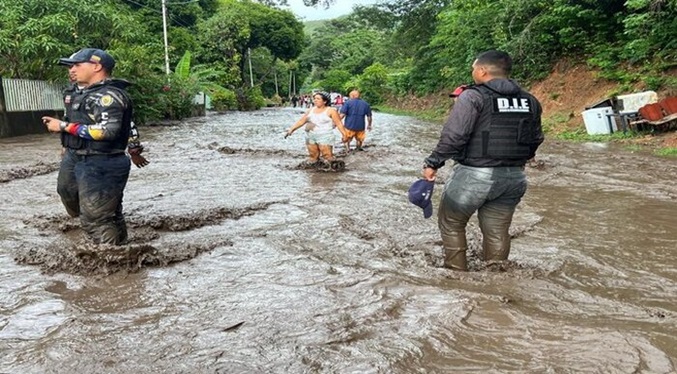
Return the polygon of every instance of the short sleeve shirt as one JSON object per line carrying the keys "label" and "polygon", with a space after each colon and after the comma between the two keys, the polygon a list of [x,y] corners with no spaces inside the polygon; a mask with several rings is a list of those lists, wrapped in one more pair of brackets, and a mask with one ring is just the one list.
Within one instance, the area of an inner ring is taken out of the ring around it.
{"label": "short sleeve shirt", "polygon": [[355,131],[365,131],[365,116],[371,117],[372,114],[371,109],[368,103],[361,99],[349,99],[341,108],[341,113],[345,114],[345,119],[344,124],[346,128]]}

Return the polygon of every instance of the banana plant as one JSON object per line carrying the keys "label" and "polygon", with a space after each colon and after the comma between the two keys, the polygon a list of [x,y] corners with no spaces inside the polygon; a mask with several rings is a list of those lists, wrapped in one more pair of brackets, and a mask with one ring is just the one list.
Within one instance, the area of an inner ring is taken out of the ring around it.
{"label": "banana plant", "polygon": [[186,51],[177,64],[173,74],[176,78],[191,81],[199,90],[208,94],[214,94],[230,91],[217,83],[218,81],[223,79],[225,73],[214,68],[203,65],[199,65],[191,66],[191,61],[192,55],[190,51]]}

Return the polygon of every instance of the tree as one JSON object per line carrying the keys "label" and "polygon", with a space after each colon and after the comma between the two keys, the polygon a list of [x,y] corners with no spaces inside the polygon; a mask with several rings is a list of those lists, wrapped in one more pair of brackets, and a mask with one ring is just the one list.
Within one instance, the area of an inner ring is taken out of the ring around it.
{"label": "tree", "polygon": [[388,70],[384,65],[377,63],[366,68],[362,74],[358,77],[358,87],[360,90],[364,99],[373,105],[381,102],[386,89],[386,85],[388,78]]}
{"label": "tree", "polygon": [[345,84],[349,81],[352,75],[350,72],[343,70],[337,69],[327,71],[323,80],[319,83],[325,90],[330,91],[339,92],[343,92]]}
{"label": "tree", "polygon": [[[168,39],[168,52],[171,65],[177,62],[185,51],[198,51],[197,34],[197,24],[201,21],[206,19],[216,12],[219,6],[219,0],[180,1],[168,0],[165,4]],[[161,0],[126,0],[121,2],[141,17],[150,34],[155,35],[161,39],[163,35],[163,21]]]}
{"label": "tree", "polygon": [[[248,1],[222,0],[223,5],[217,13],[200,25],[201,40],[203,47],[201,62],[208,63],[217,61],[228,67],[228,71],[232,73],[236,67],[240,74],[240,83],[248,81],[247,74],[247,57],[250,51],[260,47],[268,50],[273,60],[268,62],[269,69],[263,76],[271,75],[276,58],[286,61],[294,59],[300,54],[304,43],[303,25],[295,18],[291,12],[274,9]],[[232,84],[238,83],[233,79]]]}
{"label": "tree", "polygon": [[384,37],[383,33],[374,29],[365,27],[362,21],[351,18],[332,20],[319,27],[314,33],[308,46],[300,58],[303,63],[313,65],[313,78],[317,80],[325,79],[325,72],[335,69],[345,71],[355,75],[361,74],[366,68],[376,62],[384,62],[390,59],[384,45]]}
{"label": "tree", "polygon": [[[145,49],[152,48],[153,43],[146,40],[147,32],[142,21],[138,19],[127,9],[114,2],[83,2],[76,0],[0,0],[0,58],[3,62],[0,66],[0,75],[7,77],[35,79],[65,80],[66,76],[64,69],[56,64],[58,58],[67,56],[86,46],[107,49],[115,56],[118,48],[124,49],[128,45],[146,45]],[[149,53],[145,56],[154,56]]]}
{"label": "tree", "polygon": [[[401,0],[397,1],[386,1],[373,6],[377,11],[378,17],[374,19],[388,22],[392,22],[396,25],[391,42],[394,50],[398,50],[408,56],[414,56],[421,47],[426,45],[434,35],[437,23],[437,15],[450,4],[452,4],[452,0]],[[391,20],[384,15],[390,14]]]}
{"label": "tree", "polygon": [[677,1],[673,0],[664,1],[654,0],[627,0],[626,4],[629,14],[622,20],[624,28],[623,36],[624,46],[621,54],[622,58],[635,62],[651,59],[655,55],[665,59],[665,61],[673,61],[677,60],[677,39],[674,34],[677,29]]}

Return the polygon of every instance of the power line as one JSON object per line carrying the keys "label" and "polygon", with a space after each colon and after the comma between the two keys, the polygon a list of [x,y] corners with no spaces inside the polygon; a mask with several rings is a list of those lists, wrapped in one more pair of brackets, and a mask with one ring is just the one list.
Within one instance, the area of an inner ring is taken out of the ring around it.
{"label": "power line", "polygon": [[[166,5],[182,5],[194,3],[198,3],[200,0],[188,0],[190,1],[180,2],[166,2]],[[157,12],[161,12],[160,11],[150,7],[150,6],[143,4],[137,2],[132,0],[122,0],[124,1],[135,4],[136,5],[153,10]]]}
{"label": "power line", "polygon": [[[162,11],[151,7],[147,5],[139,3],[133,0],[122,0],[127,2],[150,10],[159,14],[162,14]],[[175,16],[168,14],[168,17],[173,21],[178,24],[184,27],[188,28],[191,26],[187,25]],[[193,1],[189,1],[180,3],[166,3],[166,5],[177,5],[195,3],[199,2],[199,0],[191,0]]]}
{"label": "power line", "polygon": [[132,0],[123,0],[123,1],[134,4],[141,7],[149,9],[158,13],[162,13],[161,10],[157,10],[148,6],[144,4],[142,4]]}
{"label": "power line", "polygon": [[192,1],[178,2],[171,2],[173,3],[167,2],[166,5],[183,5],[187,4],[196,3],[200,1],[198,0],[190,0]]}

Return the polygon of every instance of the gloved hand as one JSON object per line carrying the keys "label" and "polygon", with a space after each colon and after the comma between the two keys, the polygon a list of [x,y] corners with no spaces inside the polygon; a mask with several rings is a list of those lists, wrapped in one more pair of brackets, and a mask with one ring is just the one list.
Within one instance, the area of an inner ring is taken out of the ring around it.
{"label": "gloved hand", "polygon": [[128,150],[132,163],[138,168],[146,167],[149,163],[149,161],[143,156],[141,154],[143,151],[143,147],[137,147],[128,149]]}
{"label": "gloved hand", "polygon": [[130,154],[132,163],[139,168],[146,167],[149,163],[149,162],[145,157],[138,154]]}

